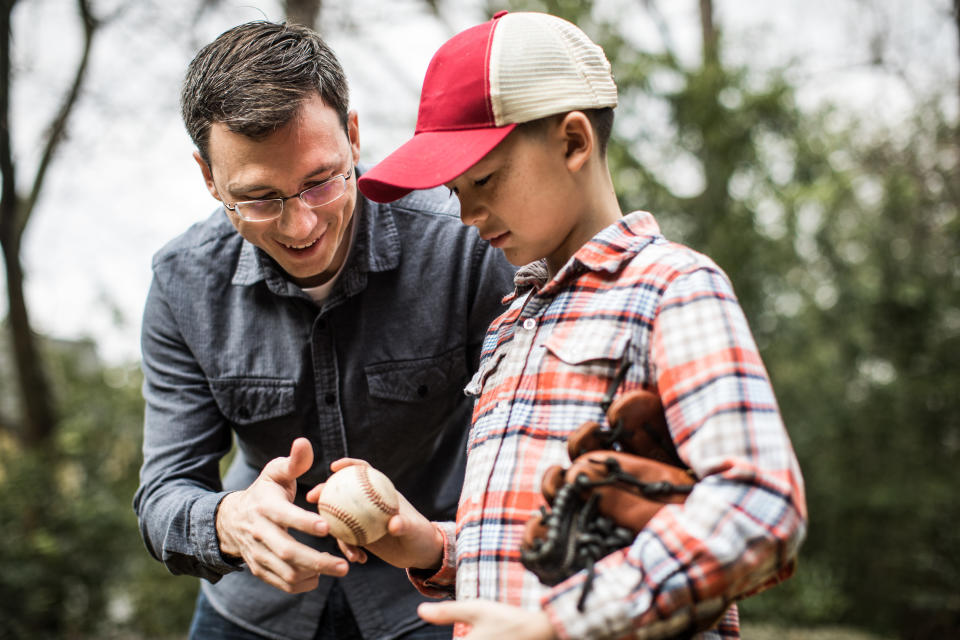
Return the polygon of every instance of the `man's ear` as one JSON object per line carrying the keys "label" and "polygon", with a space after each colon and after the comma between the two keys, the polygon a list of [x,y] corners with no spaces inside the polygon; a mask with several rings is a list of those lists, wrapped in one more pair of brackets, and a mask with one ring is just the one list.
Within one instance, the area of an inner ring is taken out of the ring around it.
{"label": "man's ear", "polygon": [[193,156],[200,168],[206,185],[211,195],[217,200],[221,200],[218,192],[213,180],[211,169],[205,160],[200,156],[199,152],[194,151]]}
{"label": "man's ear", "polygon": [[358,123],[358,114],[354,109],[348,112],[347,130],[348,138],[350,142],[353,160],[353,164],[355,165],[359,162],[360,152],[360,143]]}
{"label": "man's ear", "polygon": [[576,172],[583,168],[593,152],[596,142],[592,126],[588,117],[581,111],[571,111],[564,116],[559,125],[559,129],[564,141],[565,162],[570,172]]}

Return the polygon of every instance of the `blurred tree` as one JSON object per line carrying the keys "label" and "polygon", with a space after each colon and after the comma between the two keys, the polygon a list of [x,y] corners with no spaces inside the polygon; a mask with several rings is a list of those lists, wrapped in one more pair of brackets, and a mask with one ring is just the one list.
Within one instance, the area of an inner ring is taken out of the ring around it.
{"label": "blurred tree", "polygon": [[24,193],[18,191],[17,176],[19,167],[12,151],[10,113],[10,95],[13,88],[14,74],[11,52],[11,19],[17,0],[1,0],[0,5],[0,176],[3,180],[0,195],[0,248],[3,252],[8,298],[8,320],[12,337],[16,379],[21,399],[22,416],[0,416],[0,428],[7,428],[28,446],[40,447],[52,436],[56,423],[54,400],[45,372],[44,362],[31,327],[23,289],[24,276],[20,259],[22,238],[42,191],[48,170],[66,133],[69,119],[83,88],[95,34],[100,23],[93,15],[88,0],[76,0],[83,31],[83,46],[76,63],[73,80],[39,145],[43,150],[29,189]]}
{"label": "blurred tree", "polygon": [[144,551],[130,503],[138,478],[142,418],[141,377],[137,363],[105,367],[97,358],[93,342],[38,341],[47,363],[52,386],[57,389],[63,415],[49,444],[59,452],[55,468],[42,450],[26,449],[8,432],[0,435],[0,587],[0,639],[112,638],[124,629],[141,637],[169,636],[186,630],[196,591],[196,580],[174,579]]}

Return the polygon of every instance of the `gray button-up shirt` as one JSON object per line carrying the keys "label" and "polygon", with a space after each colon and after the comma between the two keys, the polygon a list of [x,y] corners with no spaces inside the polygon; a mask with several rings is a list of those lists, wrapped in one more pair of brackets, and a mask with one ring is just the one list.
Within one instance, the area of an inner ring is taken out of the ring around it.
{"label": "gray button-up shirt", "polygon": [[[456,199],[438,190],[414,193],[392,204],[375,204],[358,195],[356,241],[330,295],[319,308],[266,254],[241,238],[221,209],[157,252],[143,320],[142,347],[146,407],[141,485],[133,501],[146,547],[174,573],[204,577],[203,589],[216,610],[235,622],[273,638],[312,639],[333,578],[322,577],[317,590],[292,596],[268,585],[219,552],[214,513],[225,492],[248,487],[268,460],[288,454],[292,440],[303,435],[313,442],[315,466],[300,478],[297,505],[313,510],[302,498],[307,490],[329,476],[329,462],[345,456],[366,459],[390,477],[400,492],[431,520],[453,520],[463,478],[466,437],[473,403],[461,391],[477,364],[485,328],[501,310],[500,298],[512,289],[512,267],[457,218]],[[352,565],[341,583],[365,638],[391,638],[422,624],[414,610],[422,598],[401,571],[372,556],[365,565]],[[339,555],[333,540],[292,532],[302,543]],[[221,483],[220,462],[236,440],[236,455]]]}

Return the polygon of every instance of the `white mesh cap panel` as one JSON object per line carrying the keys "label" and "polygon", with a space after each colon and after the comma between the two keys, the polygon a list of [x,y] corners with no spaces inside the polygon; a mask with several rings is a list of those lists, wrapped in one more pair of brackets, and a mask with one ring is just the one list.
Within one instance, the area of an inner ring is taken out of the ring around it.
{"label": "white mesh cap panel", "polygon": [[602,49],[591,41],[579,28],[564,20],[547,14],[518,12],[504,15],[495,28],[490,53],[490,94],[496,125],[526,122],[547,116],[573,110],[617,106],[617,92],[609,63]]}

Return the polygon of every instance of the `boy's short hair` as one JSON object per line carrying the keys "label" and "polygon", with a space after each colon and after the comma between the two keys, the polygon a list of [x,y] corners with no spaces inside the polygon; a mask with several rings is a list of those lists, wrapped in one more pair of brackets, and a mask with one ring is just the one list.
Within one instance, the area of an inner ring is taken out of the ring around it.
{"label": "boy's short hair", "polygon": [[[594,131],[598,150],[601,157],[606,155],[607,146],[611,136],[614,117],[614,110],[611,106],[598,109],[585,109],[581,110],[588,118]],[[516,130],[530,136],[542,136],[546,131],[549,124],[565,116],[567,112],[522,123],[517,126]]]}
{"label": "boy's short hair", "polygon": [[228,30],[200,50],[189,65],[181,92],[181,113],[187,129],[202,158],[209,164],[209,134],[212,123],[223,122],[231,131],[256,140],[262,139],[291,121],[305,99],[319,93],[325,104],[335,110],[345,130],[348,125],[349,90],[343,69],[335,55],[316,32],[304,26],[264,21],[252,21]]}
{"label": "boy's short hair", "polygon": [[611,115],[601,118],[612,123],[612,108],[617,105],[617,90],[608,61],[602,49],[572,23],[552,15],[530,12],[509,13],[502,11],[487,22],[465,30],[447,41],[435,54],[424,78],[415,136],[359,179],[358,187],[370,199],[382,202],[392,201],[416,189],[432,188],[454,179],[480,160],[520,124],[576,110],[587,112],[609,108]]}

